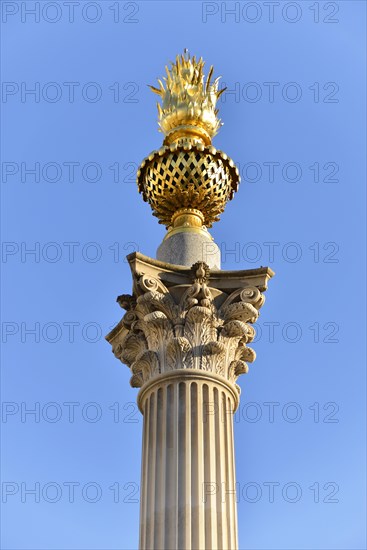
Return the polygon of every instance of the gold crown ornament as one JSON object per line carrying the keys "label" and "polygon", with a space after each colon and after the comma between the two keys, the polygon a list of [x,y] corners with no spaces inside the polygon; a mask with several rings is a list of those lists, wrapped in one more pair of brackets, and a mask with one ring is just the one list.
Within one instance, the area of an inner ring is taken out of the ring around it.
{"label": "gold crown ornament", "polygon": [[163,146],[143,160],[137,173],[138,188],[145,201],[149,202],[154,214],[169,230],[167,237],[176,232],[188,230],[201,232],[218,220],[227,202],[232,199],[240,180],[239,173],[232,160],[224,153],[214,148],[210,143],[222,124],[218,117],[217,100],[226,88],[218,90],[220,76],[212,82],[213,67],[211,67],[206,81],[204,74],[204,61],[190,56],[186,49],[184,54],[176,57],[176,61],[166,68],[167,76],[158,81],[159,88],[150,86],[151,90],[160,96],[162,105],[158,102],[158,121],[160,130],[164,135]]}

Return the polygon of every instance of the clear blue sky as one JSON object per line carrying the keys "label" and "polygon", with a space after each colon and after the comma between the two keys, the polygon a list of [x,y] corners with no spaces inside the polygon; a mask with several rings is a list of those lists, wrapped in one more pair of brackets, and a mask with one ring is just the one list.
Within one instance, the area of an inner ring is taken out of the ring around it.
{"label": "clear blue sky", "polygon": [[157,132],[155,97],[147,87],[163,74],[164,65],[185,47],[211,64],[229,88],[219,105],[224,126],[213,142],[239,164],[244,177],[239,192],[212,232],[223,251],[223,269],[244,269],[268,264],[275,272],[261,316],[256,361],[241,380],[242,400],[235,427],[240,548],[256,550],[295,549],[364,549],[365,545],[365,320],[365,180],[364,168],[365,80],[365,2],[282,2],[222,3],[212,2],[82,2],[72,4],[41,1],[34,15],[35,2],[2,2],[2,138],[2,266],[3,412],[2,435],[2,548],[9,550],[77,550],[136,549],[138,538],[141,418],[135,406],[136,390],[129,387],[129,369],[116,361],[103,337],[122,316],[115,297],[132,289],[126,254],[136,249],[152,257],[165,234],[138,193],[133,177],[138,163],[162,143],[162,135]]}

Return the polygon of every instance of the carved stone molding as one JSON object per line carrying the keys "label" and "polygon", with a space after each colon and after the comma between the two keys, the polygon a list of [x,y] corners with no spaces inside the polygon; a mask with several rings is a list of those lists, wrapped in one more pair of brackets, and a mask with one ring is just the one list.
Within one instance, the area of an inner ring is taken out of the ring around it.
{"label": "carved stone molding", "polygon": [[195,369],[222,376],[229,382],[234,384],[240,374],[247,373],[249,364],[255,360],[256,354],[248,345],[254,338],[255,331],[252,325],[257,319],[265,298],[262,292],[266,289],[268,280],[274,273],[268,268],[238,272],[210,271],[206,263],[200,262],[188,269],[153,260],[138,253],[128,256],[133,276],[133,296],[123,295],[116,299],[126,312],[121,321],[105,338],[111,343],[114,355],[128,366],[132,371],[131,386],[139,388],[159,375],[182,369]]}

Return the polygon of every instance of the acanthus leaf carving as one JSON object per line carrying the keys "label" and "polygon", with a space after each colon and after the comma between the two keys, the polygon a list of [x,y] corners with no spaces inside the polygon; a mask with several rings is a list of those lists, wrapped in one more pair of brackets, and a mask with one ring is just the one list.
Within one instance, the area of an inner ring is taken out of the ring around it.
{"label": "acanthus leaf carving", "polygon": [[220,335],[221,338],[230,338],[237,337],[242,338],[242,337],[246,332],[246,325],[247,324],[242,321],[238,320],[230,320],[224,324],[221,330]]}
{"label": "acanthus leaf carving", "polygon": [[148,350],[141,353],[133,364],[132,363],[131,369],[133,376],[131,383],[133,386],[133,382],[138,385],[133,387],[139,387],[142,385],[153,376],[160,373],[160,367],[158,358],[157,353],[150,350]]}
{"label": "acanthus leaf carving", "polygon": [[174,337],[168,342],[166,350],[166,361],[167,369],[174,370],[178,365],[182,365],[182,368],[191,368],[192,358],[192,347],[188,339],[184,337]]}
{"label": "acanthus leaf carving", "polygon": [[254,322],[257,320],[259,313],[257,309],[251,304],[246,302],[237,302],[228,305],[223,311],[223,313],[225,320],[233,320],[231,319],[239,320],[245,322]]}
{"label": "acanthus leaf carving", "polygon": [[131,384],[135,387],[140,387],[158,374],[183,369],[198,369],[218,374],[235,384],[237,376],[248,371],[247,364],[255,360],[256,354],[247,344],[255,338],[255,329],[251,326],[257,319],[264,300],[263,295],[257,287],[248,285],[234,290],[217,307],[214,301],[215,291],[209,286],[210,278],[210,269],[202,262],[198,262],[191,270],[193,280],[184,291],[173,292],[159,279],[140,272],[135,274],[136,280],[134,285],[136,296],[121,295],[119,303],[128,310],[122,321],[123,330],[117,344],[114,344],[114,354],[131,368],[132,374]]}
{"label": "acanthus leaf carving", "polygon": [[235,360],[230,363],[229,370],[229,379],[234,383],[241,374],[247,374],[249,369],[248,370],[248,365],[243,361],[239,360]]}
{"label": "acanthus leaf carving", "polygon": [[131,331],[127,335],[123,342],[118,346],[119,352],[119,359],[130,367],[134,362],[139,355],[145,351],[147,347],[147,343],[143,334],[144,333],[138,332],[138,333]]}
{"label": "acanthus leaf carving", "polygon": [[256,357],[256,352],[245,344],[240,342],[235,354],[235,358],[241,360],[251,363],[255,361]]}
{"label": "acanthus leaf carving", "polygon": [[149,313],[153,311],[160,311],[168,317],[172,317],[176,315],[177,307],[172,297],[169,293],[163,293],[155,291],[149,291],[138,297],[137,302],[138,306],[137,310],[144,314]]}

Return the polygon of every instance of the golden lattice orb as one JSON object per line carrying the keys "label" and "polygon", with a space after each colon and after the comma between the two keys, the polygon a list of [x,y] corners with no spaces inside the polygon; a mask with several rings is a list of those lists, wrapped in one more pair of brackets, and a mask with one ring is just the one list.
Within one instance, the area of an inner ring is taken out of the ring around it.
{"label": "golden lattice orb", "polygon": [[199,135],[207,145],[211,142],[211,138],[215,136],[222,124],[217,115],[216,101],[226,89],[218,90],[220,76],[212,82],[213,66],[211,66],[206,81],[203,72],[205,63],[201,57],[197,62],[195,56],[190,57],[186,49],[184,55],[177,55],[175,63],[171,62],[171,67],[166,66],[167,77],[163,78],[164,83],[158,78],[159,88],[150,85],[151,90],[162,98],[162,106],[157,102],[160,129],[166,136],[165,143],[170,143],[181,137]]}
{"label": "golden lattice orb", "polygon": [[204,61],[190,56],[185,49],[184,55],[178,56],[170,68],[166,67],[167,77],[158,80],[160,88],[149,87],[162,98],[162,106],[158,104],[160,130],[165,134],[163,146],[143,160],[137,173],[138,187],[144,198],[151,205],[154,215],[169,229],[169,233],[180,231],[204,231],[218,220],[226,205],[237,190],[240,179],[238,171],[233,162],[226,154],[214,148],[210,142],[222,124],[217,115],[216,102],[225,89],[218,90],[219,77],[212,82],[213,67],[211,67],[206,81],[203,73]]}

